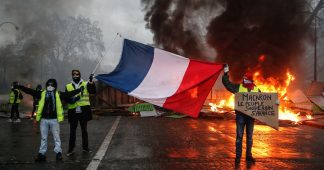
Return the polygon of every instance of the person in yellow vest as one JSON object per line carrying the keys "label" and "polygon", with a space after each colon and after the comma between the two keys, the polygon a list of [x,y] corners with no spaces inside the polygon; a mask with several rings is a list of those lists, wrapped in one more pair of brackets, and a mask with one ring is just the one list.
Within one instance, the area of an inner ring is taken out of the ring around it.
{"label": "person in yellow vest", "polygon": [[19,103],[20,105],[22,98],[23,100],[23,96],[19,89],[17,89],[18,83],[16,81],[12,83],[12,86],[11,91],[9,97],[9,104],[11,104],[11,115],[8,121],[9,122],[21,122],[19,114]]}
{"label": "person in yellow vest", "polygon": [[71,98],[68,102],[68,118],[70,125],[70,130],[69,147],[68,151],[67,156],[71,156],[74,152],[75,143],[76,137],[76,129],[78,125],[78,123],[80,123],[82,135],[82,142],[83,152],[87,153],[91,152],[89,148],[88,139],[87,125],[88,121],[92,120],[92,116],[89,98],[89,94],[94,94],[96,91],[95,83],[91,80],[93,80],[93,75],[91,74],[89,78],[89,81],[87,82],[81,79],[81,74],[79,70],[72,70],[72,82],[66,85],[66,91],[69,92],[73,90],[78,88],[83,87],[83,91],[79,94],[78,94]]}
{"label": "person in yellow vest", "polygon": [[41,162],[46,160],[47,142],[49,130],[52,134],[54,139],[54,151],[56,154],[56,160],[62,160],[62,152],[60,134],[60,129],[59,122],[62,122],[64,119],[64,112],[62,104],[62,100],[66,100],[71,97],[81,92],[82,91],[82,87],[78,89],[74,90],[70,92],[59,92],[57,89],[57,81],[54,79],[49,79],[46,83],[46,89],[39,91],[22,86],[18,87],[24,92],[40,99],[38,105],[39,105],[37,109],[36,116],[36,122],[40,122],[41,142],[38,155],[35,160],[37,162]]}
{"label": "person in yellow vest", "polygon": [[[256,160],[253,158],[252,153],[253,136],[254,122],[254,118],[251,117],[241,112],[237,111],[235,111],[236,115],[236,153],[235,164],[239,164],[241,159],[242,153],[242,142],[244,131],[245,126],[246,128],[246,161],[250,163],[254,163]],[[225,64],[224,67],[224,74],[222,78],[223,85],[224,85],[226,89],[232,93],[243,92],[261,92],[256,86],[253,82],[253,74],[249,72],[246,72],[243,77],[243,80],[241,84],[235,84],[230,81],[229,78],[228,71],[229,73],[229,68],[227,64]]]}

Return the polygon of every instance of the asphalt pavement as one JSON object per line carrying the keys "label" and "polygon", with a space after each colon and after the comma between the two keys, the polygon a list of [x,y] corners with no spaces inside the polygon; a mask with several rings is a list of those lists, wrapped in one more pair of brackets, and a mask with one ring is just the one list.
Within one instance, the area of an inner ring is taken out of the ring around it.
{"label": "asphalt pavement", "polygon": [[[39,150],[40,136],[33,121],[28,119],[22,119],[22,123],[8,123],[6,118],[0,118],[0,169],[86,169],[92,163],[98,163],[97,169],[114,169],[118,170],[141,169],[322,169],[324,165],[323,159],[324,155],[324,129],[305,125],[287,125],[280,127],[278,131],[264,125],[256,124],[254,134],[253,155],[258,161],[254,164],[246,164],[244,154],[240,165],[236,167],[234,163],[235,153],[235,120],[204,118],[195,119],[189,118],[175,119],[163,117],[152,117],[144,118],[128,116],[95,116],[94,120],[90,121],[88,125],[90,147],[93,152],[89,154],[82,153],[80,127],[78,127],[76,153],[70,158],[65,155],[68,148],[69,126],[66,120],[61,125],[61,135],[63,154],[63,161],[56,161],[53,149],[53,139],[50,134],[47,155],[47,161],[43,163],[35,163],[34,158]],[[100,153],[104,155],[98,157]]]}

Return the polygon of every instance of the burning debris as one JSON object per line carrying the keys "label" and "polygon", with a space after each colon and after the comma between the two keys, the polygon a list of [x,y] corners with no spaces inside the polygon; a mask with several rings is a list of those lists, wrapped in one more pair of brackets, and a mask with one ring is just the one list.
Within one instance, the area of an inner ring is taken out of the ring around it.
{"label": "burning debris", "polygon": [[[279,114],[279,120],[291,121],[292,124],[298,124],[305,120],[309,120],[313,118],[311,110],[313,108],[305,109],[294,107],[294,98],[292,101],[288,96],[292,95],[287,95],[287,91],[291,82],[295,80],[295,77],[289,72],[286,73],[286,79],[284,85],[281,86],[278,79],[273,77],[267,78],[263,78],[261,70],[254,73],[253,78],[257,87],[263,92],[273,92],[278,93],[280,101]],[[217,103],[209,103],[210,107],[210,111],[219,113],[234,112],[234,95],[231,95],[229,98],[221,100]],[[308,104],[312,105],[310,102]],[[307,100],[306,96],[305,97]]]}
{"label": "burning debris", "polygon": [[[148,28],[150,28],[154,35],[154,40],[156,44],[167,50],[190,57],[227,63],[231,66],[232,70],[230,74],[234,81],[241,81],[242,73],[248,69],[254,73],[255,84],[260,88],[262,92],[274,92],[278,93],[280,99],[279,120],[290,120],[297,123],[304,119],[311,119],[310,110],[304,110],[300,108],[292,107],[292,105],[296,105],[287,94],[288,88],[295,79],[294,75],[298,75],[298,85],[304,81],[303,67],[299,63],[304,55],[306,41],[312,36],[307,32],[312,30],[311,24],[314,18],[323,6],[323,0],[310,5],[311,1],[298,0],[294,1],[278,0],[271,1],[261,0],[208,0],[196,1],[174,0],[153,0],[155,1],[142,0],[146,13],[145,20]],[[212,111],[221,113],[233,111],[234,105],[234,94],[233,96],[224,98],[210,104]],[[310,11],[309,14],[302,11]],[[210,50],[212,46],[214,51]],[[313,9],[309,8],[313,5]]]}
{"label": "burning debris", "polygon": [[[153,0],[155,1],[142,0],[146,14],[145,19],[148,28],[150,28],[154,35],[154,40],[156,44],[169,51],[183,55],[188,57],[227,63],[233,68],[231,75],[234,81],[238,81],[241,77],[240,73],[245,72],[247,67],[255,71],[262,67],[262,71],[265,78],[272,77],[280,77],[285,74],[288,68],[294,73],[301,73],[302,67],[299,62],[304,55],[305,47],[305,43],[311,37],[308,31],[311,31],[311,22],[319,11],[309,9],[309,2],[302,0],[289,1],[283,0],[275,0],[271,1],[265,0],[204,0],[198,1],[176,0]],[[299,80],[302,81],[304,77],[299,76]],[[321,4],[318,2],[317,7],[321,8]]]}

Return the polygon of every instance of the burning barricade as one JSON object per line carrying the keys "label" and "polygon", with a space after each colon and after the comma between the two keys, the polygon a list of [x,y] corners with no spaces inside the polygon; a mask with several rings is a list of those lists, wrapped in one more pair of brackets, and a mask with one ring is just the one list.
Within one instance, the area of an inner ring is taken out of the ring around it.
{"label": "burning barricade", "polygon": [[[289,90],[293,92],[287,92],[288,88],[295,79],[295,78],[291,73],[287,71],[286,75],[286,79],[284,83],[280,83],[279,79],[271,77],[264,79],[261,71],[256,71],[253,76],[254,82],[259,89],[263,92],[273,93],[277,93],[280,100],[279,111],[279,121],[281,125],[288,124],[296,125],[302,123],[303,121],[313,119],[313,111],[315,106],[302,91],[298,89],[294,91]],[[210,100],[209,105],[208,111],[210,112],[223,114],[226,113],[230,113],[234,114],[234,95],[230,94],[223,94],[221,98],[218,96],[218,100]],[[220,93],[218,90],[218,95],[224,92]]]}

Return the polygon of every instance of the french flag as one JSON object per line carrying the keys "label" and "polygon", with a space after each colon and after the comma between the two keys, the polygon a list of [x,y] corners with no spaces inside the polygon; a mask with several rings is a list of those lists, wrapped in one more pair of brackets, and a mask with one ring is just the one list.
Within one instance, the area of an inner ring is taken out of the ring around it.
{"label": "french flag", "polygon": [[169,52],[127,39],[124,39],[123,49],[121,58],[115,70],[108,74],[100,74],[96,76],[97,79],[113,87],[142,100],[174,111],[188,115],[195,118],[197,117],[206,98],[223,68],[222,64],[212,63],[189,59]]}

